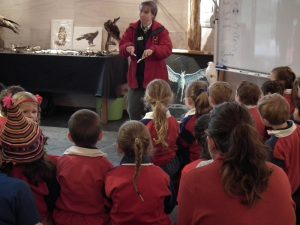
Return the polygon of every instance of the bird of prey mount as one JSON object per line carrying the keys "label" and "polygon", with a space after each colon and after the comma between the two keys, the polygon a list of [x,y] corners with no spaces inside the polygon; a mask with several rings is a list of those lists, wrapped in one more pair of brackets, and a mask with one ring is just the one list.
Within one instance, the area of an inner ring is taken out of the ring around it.
{"label": "bird of prey mount", "polygon": [[112,38],[118,41],[120,41],[120,31],[116,23],[120,18],[119,16],[118,18],[116,18],[112,21],[113,20],[109,20],[104,23],[104,27],[105,29],[108,33],[107,39],[105,45],[105,50],[108,51],[109,49],[109,45],[116,45],[116,44],[113,40],[112,42]]}
{"label": "bird of prey mount", "polygon": [[169,80],[172,82],[177,83],[177,96],[179,93],[181,89],[181,92],[180,101],[183,101],[184,91],[186,86],[193,82],[197,80],[200,80],[207,81],[205,74],[205,69],[201,69],[195,72],[190,74],[186,74],[185,71],[181,71],[181,73],[178,73],[174,71],[171,67],[167,65],[168,75]]}
{"label": "bird of prey mount", "polygon": [[[20,25],[12,20],[9,19],[4,17],[5,16],[0,15],[0,27],[4,27],[9,29],[13,31],[13,32],[18,34],[19,32],[19,27]],[[4,49],[4,41],[1,37],[1,34],[0,36],[0,49]]]}
{"label": "bird of prey mount", "polygon": [[0,27],[4,27],[9,29],[13,31],[15,33],[19,33],[19,29],[20,25],[12,20],[9,19],[1,15],[0,16]]}
{"label": "bird of prey mount", "polygon": [[98,31],[91,33],[87,33],[80,36],[81,37],[76,38],[77,41],[84,39],[88,41],[89,47],[93,47],[95,46],[93,42],[94,40],[98,35],[99,31]]}

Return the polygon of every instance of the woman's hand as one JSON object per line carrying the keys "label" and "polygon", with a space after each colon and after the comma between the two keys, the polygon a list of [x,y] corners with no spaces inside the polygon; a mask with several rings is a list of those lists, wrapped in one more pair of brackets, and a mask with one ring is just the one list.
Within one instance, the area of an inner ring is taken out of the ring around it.
{"label": "woman's hand", "polygon": [[128,46],[127,48],[126,46],[126,50],[130,55],[134,55],[135,56],[134,50],[135,52],[135,47],[133,46]]}
{"label": "woman's hand", "polygon": [[143,58],[149,57],[150,56],[153,54],[153,50],[149,49],[145,49],[147,50],[144,50],[142,57]]}

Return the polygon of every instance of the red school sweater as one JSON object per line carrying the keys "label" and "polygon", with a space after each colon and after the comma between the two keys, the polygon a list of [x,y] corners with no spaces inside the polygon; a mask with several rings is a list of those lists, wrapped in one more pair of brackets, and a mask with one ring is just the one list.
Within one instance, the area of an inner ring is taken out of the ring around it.
{"label": "red school sweater", "polygon": [[111,215],[111,225],[172,225],[172,222],[164,210],[165,199],[171,195],[170,189],[170,182],[169,177],[161,168],[150,163],[151,164],[142,164],[138,181],[138,189],[144,200],[143,202],[134,190],[133,179],[135,172],[135,164],[124,164],[111,170],[107,175],[105,181],[105,191],[108,198],[110,198],[112,203],[110,217]]}
{"label": "red school sweater", "polygon": [[[105,156],[91,157],[69,154],[65,154],[58,159],[57,164],[57,178],[61,188],[59,197],[56,203],[56,208],[54,212],[54,220],[57,225],[70,225],[74,224],[79,225],[107,225],[109,220],[109,215],[105,207],[106,203],[104,191],[104,178],[107,172],[112,168],[112,165]],[[89,149],[85,150],[89,152]]]}
{"label": "red school sweater", "polygon": [[165,148],[160,144],[155,144],[155,140],[157,139],[157,131],[156,131],[153,119],[153,114],[154,113],[150,112],[145,115],[145,117],[140,121],[145,124],[149,130],[151,137],[153,141],[155,151],[154,152],[153,158],[151,160],[152,163],[161,167],[164,167],[176,157],[176,153],[178,148],[176,143],[179,133],[179,125],[175,117],[171,116],[168,111],[167,113],[168,127],[168,132],[166,142],[167,142],[169,147]]}
{"label": "red school sweater", "polygon": [[275,225],[296,225],[294,203],[291,196],[290,184],[286,175],[283,170],[271,163],[267,163],[268,167],[273,171],[268,183],[268,187],[266,191],[261,194],[261,199],[252,208],[241,203],[241,198],[234,196],[230,196],[225,192],[220,171],[221,171],[223,160],[219,158],[212,163],[203,167],[195,169],[191,171],[183,177],[180,186],[178,198],[177,225],[216,225],[220,224],[225,225]]}

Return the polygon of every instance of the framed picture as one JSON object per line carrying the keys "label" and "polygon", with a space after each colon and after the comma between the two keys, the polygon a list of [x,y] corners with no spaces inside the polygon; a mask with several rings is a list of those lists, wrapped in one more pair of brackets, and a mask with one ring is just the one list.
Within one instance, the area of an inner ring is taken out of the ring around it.
{"label": "framed picture", "polygon": [[74,29],[73,42],[73,49],[76,50],[85,50],[88,48],[90,48],[92,50],[99,51],[101,50],[102,40],[102,27],[76,27],[75,25]]}
{"label": "framed picture", "polygon": [[51,22],[51,49],[60,49],[64,50],[68,49],[72,49],[73,31],[73,20],[69,19],[60,20],[58,19],[53,19]]}

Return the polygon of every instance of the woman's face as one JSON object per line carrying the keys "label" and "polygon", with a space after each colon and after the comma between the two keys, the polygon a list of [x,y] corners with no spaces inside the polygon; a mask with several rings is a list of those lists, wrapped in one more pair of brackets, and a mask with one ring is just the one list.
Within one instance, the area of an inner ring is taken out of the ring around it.
{"label": "woman's face", "polygon": [[37,103],[29,102],[25,102],[20,104],[20,110],[24,115],[27,118],[29,118],[36,122],[38,122],[38,107]]}
{"label": "woman's face", "polygon": [[140,11],[140,17],[141,23],[145,26],[147,26],[151,24],[154,18],[154,16],[151,12],[151,8],[148,6],[143,6]]}

